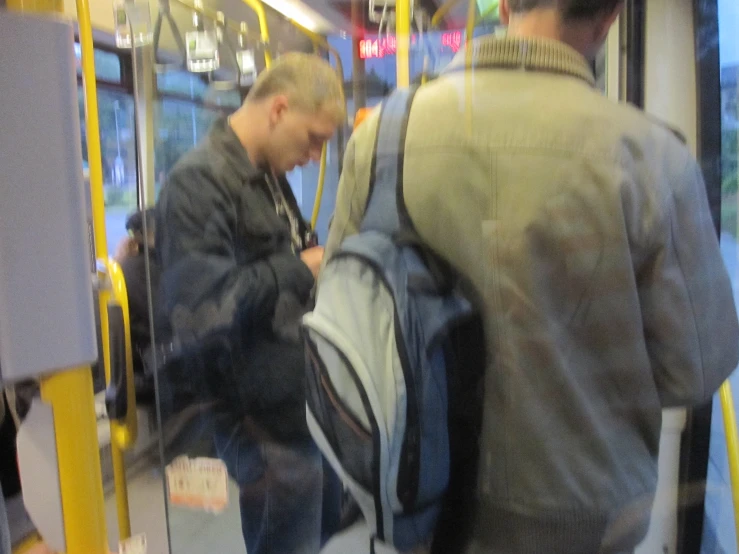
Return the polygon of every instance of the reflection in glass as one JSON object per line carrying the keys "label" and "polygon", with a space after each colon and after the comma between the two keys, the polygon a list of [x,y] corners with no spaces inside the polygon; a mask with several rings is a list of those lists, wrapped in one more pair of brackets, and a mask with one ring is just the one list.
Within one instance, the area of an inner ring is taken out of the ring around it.
{"label": "reflection in glass", "polygon": [[[125,221],[128,214],[137,207],[136,151],[134,125],[134,109],[132,96],[120,91],[98,87],[98,111],[100,130],[106,221],[106,229],[108,240],[108,250],[112,254],[122,239],[126,236]],[[87,132],[85,119],[84,94],[80,86],[78,94],[82,141],[84,167],[88,167]],[[114,60],[118,60],[117,56],[113,55]]]}

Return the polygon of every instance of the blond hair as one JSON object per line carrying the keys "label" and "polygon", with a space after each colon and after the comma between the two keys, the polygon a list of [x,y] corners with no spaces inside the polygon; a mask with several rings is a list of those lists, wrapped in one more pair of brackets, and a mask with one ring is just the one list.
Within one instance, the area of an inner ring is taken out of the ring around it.
{"label": "blond hair", "polygon": [[345,118],[345,103],[342,79],[328,62],[316,55],[293,52],[282,55],[267,69],[261,73],[247,95],[246,102],[257,102],[278,94],[284,94],[290,103],[303,111],[313,114],[323,111],[334,117],[337,124],[341,124]]}

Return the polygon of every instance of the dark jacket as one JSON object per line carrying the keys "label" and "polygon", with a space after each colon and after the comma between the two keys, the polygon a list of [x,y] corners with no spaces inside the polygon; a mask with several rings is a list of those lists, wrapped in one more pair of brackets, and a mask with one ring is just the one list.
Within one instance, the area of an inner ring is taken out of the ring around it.
{"label": "dark jacket", "polygon": [[[137,403],[146,405],[153,404],[155,400],[155,386],[151,363],[148,367],[144,360],[149,353],[152,339],[150,329],[146,266],[146,256],[143,245],[139,245],[139,252],[124,259],[119,263],[125,279],[127,292],[135,385]],[[149,248],[149,268],[151,281],[152,303],[156,325],[155,338],[158,343],[166,343],[171,340],[168,323],[164,319],[158,299],[161,273],[155,249]]]}
{"label": "dark jacket", "polygon": [[[161,301],[176,340],[181,344],[188,375],[201,401],[216,401],[220,415],[236,425],[246,420],[274,439],[281,440],[308,436],[304,412],[304,357],[297,330],[301,314],[305,312],[314,280],[309,269],[292,249],[288,223],[277,213],[263,172],[252,165],[243,147],[223,118],[215,123],[206,139],[197,147],[182,157],[172,170],[158,200],[156,228],[156,247],[161,263]],[[287,201],[299,216],[299,209],[287,181],[281,177],[280,183]],[[306,236],[307,227],[301,217],[301,235]]]}
{"label": "dark jacket", "polygon": [[[140,250],[137,254],[128,257],[121,262],[120,266],[125,279],[128,299],[131,340],[134,353],[134,371],[143,372],[143,364],[141,355],[149,346],[151,341],[146,274],[146,256],[141,245]],[[160,283],[160,270],[155,251],[152,247],[149,251],[149,267],[151,279],[151,287],[153,296],[152,301],[153,306],[157,306],[157,296]]]}

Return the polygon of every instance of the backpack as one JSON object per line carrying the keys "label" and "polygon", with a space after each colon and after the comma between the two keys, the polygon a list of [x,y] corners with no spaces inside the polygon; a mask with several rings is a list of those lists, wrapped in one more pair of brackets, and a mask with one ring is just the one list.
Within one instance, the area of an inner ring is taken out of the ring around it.
{"label": "backpack", "polygon": [[355,498],[370,529],[372,551],[376,538],[402,551],[430,544],[445,502],[452,462],[449,422],[449,386],[458,381],[451,343],[454,331],[477,315],[471,303],[460,291],[450,267],[420,242],[403,202],[403,156],[410,105],[418,87],[395,91],[382,105],[375,146],[367,208],[359,234],[346,238],[320,274],[314,310],[303,317],[303,333],[307,363],[306,397],[308,427],[316,444]]}

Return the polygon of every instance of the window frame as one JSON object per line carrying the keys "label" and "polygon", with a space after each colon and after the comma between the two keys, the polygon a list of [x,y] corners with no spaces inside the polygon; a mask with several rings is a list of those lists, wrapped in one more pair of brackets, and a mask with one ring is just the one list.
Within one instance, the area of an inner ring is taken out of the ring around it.
{"label": "window frame", "polygon": [[[721,105],[720,44],[718,40],[712,41],[701,30],[709,27],[718,29],[718,0],[701,0],[693,3],[694,41],[696,48],[696,82],[698,119],[697,156],[703,175],[711,213],[717,236],[720,240],[722,193],[722,110],[715,107]],[[705,517],[706,486],[700,492],[700,501],[694,499],[700,486],[707,482],[710,452],[712,415],[714,400],[712,399],[703,405],[688,409],[686,426],[681,437],[679,473],[677,548],[677,554],[701,554]]]}

